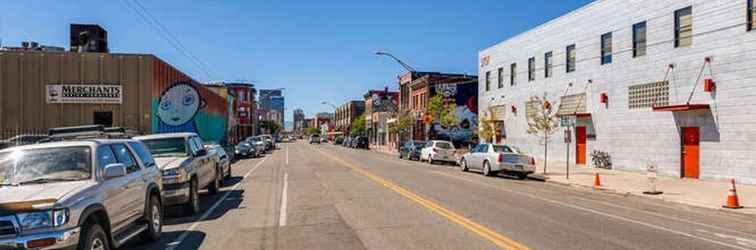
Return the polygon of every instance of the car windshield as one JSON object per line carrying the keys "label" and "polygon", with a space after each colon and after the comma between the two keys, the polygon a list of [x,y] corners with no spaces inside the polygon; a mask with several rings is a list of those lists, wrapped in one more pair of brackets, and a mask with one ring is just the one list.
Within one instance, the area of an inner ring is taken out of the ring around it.
{"label": "car windshield", "polygon": [[436,145],[436,147],[443,149],[453,149],[453,145],[451,143],[445,142],[437,142]]}
{"label": "car windshield", "polygon": [[17,150],[0,153],[0,183],[14,185],[18,184],[43,183],[57,181],[74,181],[87,179],[91,178],[92,169],[91,166],[91,154],[90,147],[67,147],[36,149]]}
{"label": "car windshield", "polygon": [[176,156],[186,156],[187,152],[186,143],[184,138],[163,138],[161,139],[151,139],[143,141],[149,149],[153,156],[157,157]]}

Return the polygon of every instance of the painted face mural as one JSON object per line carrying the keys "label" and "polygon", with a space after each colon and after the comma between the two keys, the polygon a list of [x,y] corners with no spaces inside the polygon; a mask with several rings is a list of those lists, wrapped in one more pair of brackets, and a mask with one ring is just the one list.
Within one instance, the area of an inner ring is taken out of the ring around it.
{"label": "painted face mural", "polygon": [[[204,108],[206,104],[195,87],[187,83],[176,83],[167,89],[161,94],[156,115],[160,119],[162,130],[169,130],[164,127],[194,128],[193,120],[200,109]],[[197,132],[186,128],[185,132]],[[184,129],[178,129],[179,131]]]}

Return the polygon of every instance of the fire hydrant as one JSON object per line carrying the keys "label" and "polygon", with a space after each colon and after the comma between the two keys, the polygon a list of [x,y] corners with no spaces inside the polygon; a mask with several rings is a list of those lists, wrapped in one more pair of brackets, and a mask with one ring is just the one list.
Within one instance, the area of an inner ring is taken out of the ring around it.
{"label": "fire hydrant", "polygon": [[648,191],[644,191],[643,194],[650,195],[658,195],[664,193],[661,191],[657,190],[656,184],[657,178],[657,169],[655,165],[650,163],[647,167],[647,177],[649,181],[649,189]]}

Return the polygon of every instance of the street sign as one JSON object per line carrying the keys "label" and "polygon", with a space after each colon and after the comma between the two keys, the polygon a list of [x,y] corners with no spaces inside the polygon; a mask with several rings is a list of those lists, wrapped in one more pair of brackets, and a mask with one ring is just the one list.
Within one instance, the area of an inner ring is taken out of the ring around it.
{"label": "street sign", "polygon": [[560,126],[565,127],[573,127],[575,124],[576,117],[574,116],[561,116],[560,121]]}
{"label": "street sign", "polygon": [[566,129],[564,132],[564,143],[568,144],[571,143],[571,139],[572,131],[570,129]]}

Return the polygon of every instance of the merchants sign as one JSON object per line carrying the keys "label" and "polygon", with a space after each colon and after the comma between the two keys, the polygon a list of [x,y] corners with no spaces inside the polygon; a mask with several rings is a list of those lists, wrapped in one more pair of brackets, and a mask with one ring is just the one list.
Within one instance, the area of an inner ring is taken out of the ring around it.
{"label": "merchants sign", "polygon": [[77,103],[88,104],[122,104],[122,85],[88,85],[66,84],[59,84],[57,85],[47,85],[47,90],[46,95],[47,103],[66,103],[73,104]]}

